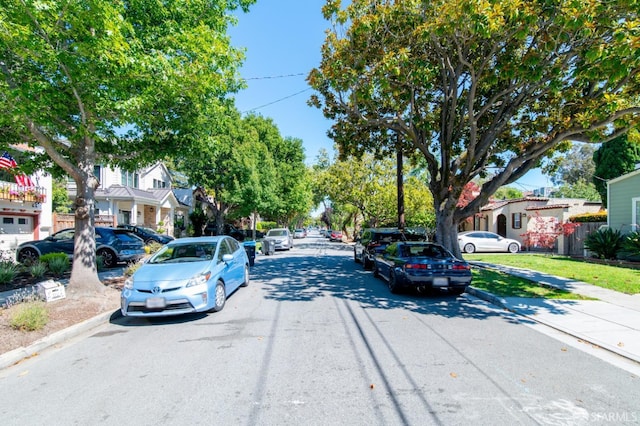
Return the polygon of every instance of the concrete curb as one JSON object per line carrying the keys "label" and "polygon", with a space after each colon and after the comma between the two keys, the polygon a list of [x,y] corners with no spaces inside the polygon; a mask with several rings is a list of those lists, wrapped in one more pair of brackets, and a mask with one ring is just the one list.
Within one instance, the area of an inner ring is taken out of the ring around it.
{"label": "concrete curb", "polygon": [[27,347],[21,347],[0,355],[0,370],[16,364],[17,364],[25,359],[37,356],[39,352],[53,346],[64,342],[85,332],[89,331],[109,321],[116,311],[102,313],[91,318],[42,338]]}

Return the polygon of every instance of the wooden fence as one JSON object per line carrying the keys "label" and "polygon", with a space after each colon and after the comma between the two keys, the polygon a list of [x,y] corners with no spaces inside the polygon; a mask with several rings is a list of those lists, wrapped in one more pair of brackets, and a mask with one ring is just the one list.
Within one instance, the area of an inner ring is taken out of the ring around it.
{"label": "wooden fence", "polygon": [[[74,214],[65,214],[53,213],[53,233],[67,228],[73,228],[75,225],[75,218]],[[95,218],[95,226],[108,227],[114,227],[117,225],[116,216],[114,215],[97,215]]]}
{"label": "wooden fence", "polygon": [[584,241],[587,235],[598,230],[602,225],[606,225],[606,222],[587,222],[585,223],[581,223],[579,227],[576,228],[574,233],[567,237],[566,236],[566,240],[568,251],[568,256],[580,257],[584,257]]}

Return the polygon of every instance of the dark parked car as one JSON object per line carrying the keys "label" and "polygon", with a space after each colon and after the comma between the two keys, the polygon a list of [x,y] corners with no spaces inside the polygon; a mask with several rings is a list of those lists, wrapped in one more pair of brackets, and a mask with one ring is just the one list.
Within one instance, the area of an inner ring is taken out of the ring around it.
{"label": "dark parked car", "polygon": [[[104,227],[95,227],[96,255],[101,256],[104,267],[113,267],[119,262],[134,262],[145,256],[144,241],[130,231],[125,229]],[[69,228],[60,231],[42,240],[31,241],[20,244],[16,251],[17,261],[23,263],[31,263],[37,261],[41,255],[59,252],[66,253],[69,257],[73,257],[75,229]]]}
{"label": "dark parked car", "polygon": [[118,225],[118,228],[126,229],[132,232],[136,235],[144,240],[145,244],[149,244],[152,242],[157,242],[161,244],[166,244],[174,239],[172,236],[161,234],[150,228],[141,226],[129,225]]}
{"label": "dark parked car", "polygon": [[398,228],[367,228],[362,231],[361,235],[356,238],[354,249],[354,261],[363,264],[364,268],[368,270],[372,268],[375,255],[383,251],[390,243],[398,241],[406,241],[405,235]]}
{"label": "dark parked car", "polygon": [[470,283],[472,277],[470,265],[463,260],[456,258],[450,251],[438,244],[427,242],[396,242],[387,246],[383,252],[377,254],[374,261],[373,272],[375,277],[381,277],[387,281],[391,292],[396,293],[404,289],[414,289],[418,291],[422,291],[446,289],[453,294],[462,294]]}

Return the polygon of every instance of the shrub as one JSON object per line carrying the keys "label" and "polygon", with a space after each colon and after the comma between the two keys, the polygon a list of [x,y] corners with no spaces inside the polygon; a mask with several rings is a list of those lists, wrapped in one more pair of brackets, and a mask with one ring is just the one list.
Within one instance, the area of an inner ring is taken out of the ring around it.
{"label": "shrub", "polygon": [[67,272],[70,268],[70,263],[69,259],[66,255],[63,257],[56,257],[49,260],[48,265],[49,270],[54,276],[58,277],[62,275]]}
{"label": "shrub", "polygon": [[619,253],[619,257],[632,260],[638,260],[640,257],[640,232],[636,231],[626,235],[623,239],[621,251]]}
{"label": "shrub", "polygon": [[147,254],[152,254],[158,251],[163,246],[161,243],[154,241],[151,242],[145,246],[145,252],[147,252]]}
{"label": "shrub", "polygon": [[16,307],[16,311],[11,315],[10,322],[10,326],[15,329],[27,331],[33,331],[42,329],[48,323],[48,311],[44,302],[38,301],[31,301]]}
{"label": "shrub", "polygon": [[47,265],[48,266],[51,260],[61,258],[67,259],[68,261],[68,255],[64,253],[60,252],[55,252],[57,253],[50,253],[42,255],[39,257],[39,261]]}
{"label": "shrub", "polygon": [[11,282],[17,275],[19,271],[17,265],[11,261],[0,261],[0,284],[7,284]]}
{"label": "shrub", "polygon": [[623,239],[621,232],[618,230],[610,228],[602,228],[597,231],[591,233],[586,236],[584,243],[585,248],[593,252],[598,258],[605,259],[616,259],[617,253],[621,250]]}
{"label": "shrub", "polygon": [[569,219],[569,221],[579,223],[586,223],[590,222],[592,223],[603,222],[607,222],[607,211],[601,211],[596,213],[585,213],[572,216]]}
{"label": "shrub", "polygon": [[48,268],[47,264],[41,261],[37,261],[28,267],[29,274],[33,277],[36,278],[42,278],[45,274],[46,273]]}
{"label": "shrub", "polygon": [[127,276],[131,276],[139,269],[143,262],[137,262],[135,263],[129,264],[125,270],[124,271],[124,275]]}

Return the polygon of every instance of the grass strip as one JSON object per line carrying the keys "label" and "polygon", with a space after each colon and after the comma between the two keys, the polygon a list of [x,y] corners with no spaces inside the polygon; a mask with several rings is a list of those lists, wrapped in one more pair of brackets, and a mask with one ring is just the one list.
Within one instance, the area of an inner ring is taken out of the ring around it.
{"label": "grass strip", "polygon": [[594,299],[577,294],[543,285],[523,278],[517,277],[493,270],[475,267],[472,270],[473,277],[471,285],[479,290],[483,290],[500,297],[546,298],[551,299],[582,300],[594,300]]}
{"label": "grass strip", "polygon": [[628,294],[640,294],[640,270],[625,268],[616,266],[591,263],[585,261],[564,256],[537,254],[469,254],[464,256],[465,260],[472,261],[479,261],[501,265],[510,266],[534,270],[540,272],[579,281],[620,292]]}

